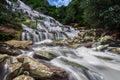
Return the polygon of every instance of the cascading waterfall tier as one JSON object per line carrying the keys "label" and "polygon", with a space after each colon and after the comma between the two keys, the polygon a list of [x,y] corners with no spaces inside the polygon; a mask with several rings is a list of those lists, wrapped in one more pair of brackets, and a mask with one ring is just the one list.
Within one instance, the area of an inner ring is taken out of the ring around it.
{"label": "cascading waterfall tier", "polygon": [[28,6],[23,3],[22,1],[18,0],[17,1],[16,3],[11,2],[10,0],[6,0],[8,4],[12,7],[12,10],[17,12],[24,13],[28,15],[30,17],[31,21],[36,23],[36,26],[34,26],[34,29],[33,29],[28,26],[24,24],[22,24],[22,27],[24,31],[22,34],[22,40],[32,40],[33,42],[37,42],[47,39],[58,40],[63,39],[72,38],[80,31],[76,30],[70,26],[64,25],[63,25],[57,21],[53,18],[49,16],[47,16],[36,11],[32,9]]}

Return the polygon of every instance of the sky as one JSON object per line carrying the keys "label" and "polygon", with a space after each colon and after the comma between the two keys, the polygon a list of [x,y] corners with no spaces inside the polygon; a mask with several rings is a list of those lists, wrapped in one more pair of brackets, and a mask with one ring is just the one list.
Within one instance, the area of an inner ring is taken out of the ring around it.
{"label": "sky", "polygon": [[73,0],[48,0],[49,4],[52,6],[60,7],[63,6],[68,6],[68,4]]}

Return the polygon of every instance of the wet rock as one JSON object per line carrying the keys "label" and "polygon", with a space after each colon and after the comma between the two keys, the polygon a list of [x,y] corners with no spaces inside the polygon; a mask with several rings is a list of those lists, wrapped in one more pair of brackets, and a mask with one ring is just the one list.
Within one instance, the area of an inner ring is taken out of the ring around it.
{"label": "wet rock", "polygon": [[120,47],[116,47],[118,48],[114,48],[110,50],[112,52],[118,54],[120,54]]}
{"label": "wet rock", "polygon": [[85,34],[85,32],[79,32],[78,35],[79,37],[83,38]]}
{"label": "wet rock", "polygon": [[68,44],[65,46],[76,49],[77,48],[81,46],[82,45],[75,43],[77,44],[73,43],[75,44]]}
{"label": "wet rock", "polygon": [[105,36],[100,38],[100,43],[103,44],[108,44],[112,41],[112,37],[110,36],[106,36],[108,35]]}
{"label": "wet rock", "polygon": [[36,79],[40,79],[49,80],[47,79],[52,80],[62,80],[60,79],[64,80],[68,80],[67,75],[65,71],[61,69],[53,67],[54,66],[47,65],[44,63],[39,61],[32,58],[26,57],[24,57],[24,70],[29,72],[31,74],[29,75]]}
{"label": "wet rock", "polygon": [[18,75],[21,73],[22,73],[22,63],[20,62],[15,62],[17,63],[12,63],[9,68],[9,72],[11,73],[15,73],[13,74]]}
{"label": "wet rock", "polygon": [[67,39],[66,41],[64,40],[54,40],[53,42],[47,45],[48,46],[66,46],[64,45],[68,44]]}
{"label": "wet rock", "polygon": [[13,80],[11,79],[21,74],[22,72],[23,74],[23,64],[21,62],[17,62],[9,64],[11,63],[9,61],[7,62],[9,67],[8,70],[8,72],[5,78],[3,79],[8,80]]}
{"label": "wet rock", "polygon": [[75,43],[77,43],[81,40],[79,39],[75,38],[73,41]]}
{"label": "wet rock", "polygon": [[12,80],[35,80],[35,79],[29,76],[23,75],[21,75],[17,77]]}
{"label": "wet rock", "polygon": [[74,40],[72,39],[67,39],[66,41],[70,44],[72,44]]}
{"label": "wet rock", "polygon": [[95,42],[88,42],[84,43],[81,43],[80,46],[85,46],[83,47],[91,48],[94,43]]}
{"label": "wet rock", "polygon": [[104,45],[100,45],[96,48],[101,51],[107,50],[106,49],[110,46],[108,44]]}
{"label": "wet rock", "polygon": [[48,52],[44,51],[35,51],[34,58],[37,58],[46,60],[50,60],[54,58],[56,56]]}
{"label": "wet rock", "polygon": [[94,37],[92,36],[85,36],[83,40],[83,42],[90,42],[94,41]]}
{"label": "wet rock", "polygon": [[3,54],[0,54],[0,63],[3,62],[8,58],[9,58],[9,56],[5,54],[1,55]]}
{"label": "wet rock", "polygon": [[24,58],[24,63],[29,63],[24,66],[28,66],[29,67],[24,67],[27,72],[28,68],[32,76],[37,77],[51,77],[49,76],[53,74],[53,72],[51,72],[49,68],[42,63],[37,61],[37,60],[27,57]]}
{"label": "wet rock", "polygon": [[20,50],[14,47],[4,43],[1,43],[0,46],[0,53],[2,54],[6,54],[14,56],[21,54]]}
{"label": "wet rock", "polygon": [[6,41],[5,43],[12,46],[16,48],[25,49],[30,49],[30,44],[32,44],[32,41],[21,41],[13,40],[9,40],[11,41]]}

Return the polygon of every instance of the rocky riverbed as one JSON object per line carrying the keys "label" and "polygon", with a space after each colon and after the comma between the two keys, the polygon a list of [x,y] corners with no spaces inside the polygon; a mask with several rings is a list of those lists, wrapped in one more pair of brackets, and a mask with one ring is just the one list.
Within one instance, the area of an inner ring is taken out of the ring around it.
{"label": "rocky riverbed", "polygon": [[[38,51],[40,52],[34,52],[36,53],[32,55],[34,56],[29,56],[21,55],[23,54],[21,50],[22,49],[26,51],[30,50],[31,52],[32,50],[31,48],[31,50],[27,47],[30,47],[31,42],[29,41],[21,41],[11,40],[13,41],[8,41],[4,43],[1,44],[0,53],[0,65],[4,65],[0,68],[2,69],[6,68],[6,70],[4,74],[3,74],[4,80],[26,80],[27,77],[27,80],[54,80],[52,79],[57,80],[68,80],[68,76],[65,70],[59,68],[51,65],[45,62],[47,61],[44,60],[49,60],[53,58],[54,57],[56,56],[52,55],[51,55],[46,52]],[[36,59],[34,58],[35,56],[36,58]],[[4,72],[4,71],[5,70],[1,71]],[[1,79],[2,80],[3,80],[3,78]],[[2,76],[2,73],[1,74]]]}
{"label": "rocky riverbed", "polygon": [[22,41],[12,40],[2,43],[0,43],[0,60],[1,70],[3,69],[5,69],[5,71],[3,70],[1,76],[3,76],[1,80],[3,79],[6,80],[22,80],[20,79],[27,80],[25,79],[30,80],[54,80],[68,80],[68,75],[66,71],[60,68],[54,66],[48,63],[50,62],[47,62],[53,59],[54,58],[58,56],[54,54],[51,54],[50,52],[38,50],[39,51],[35,51],[31,48],[38,45],[44,46],[42,45],[51,46],[66,46],[72,48],[77,48],[83,46],[90,48],[95,48],[95,50],[103,51],[107,50],[113,53],[120,54],[120,44],[119,40],[115,41],[113,40],[112,36],[108,35],[101,36],[101,35],[98,37],[95,32],[91,31],[88,32],[90,33],[86,32],[82,32],[78,33],[78,36],[72,39],[63,40],[55,41],[51,41],[51,43],[45,43],[37,44],[37,43],[33,45],[34,44],[30,41]]}

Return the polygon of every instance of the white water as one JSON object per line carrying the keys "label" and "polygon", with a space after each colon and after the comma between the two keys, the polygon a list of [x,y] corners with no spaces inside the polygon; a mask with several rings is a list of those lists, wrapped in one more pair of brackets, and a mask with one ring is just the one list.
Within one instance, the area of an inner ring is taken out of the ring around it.
{"label": "white water", "polygon": [[[72,49],[65,47],[34,47],[33,49],[36,51],[40,50],[43,51],[47,51],[54,54],[58,56],[58,57],[50,61],[53,65],[60,67],[64,69],[70,73],[70,77],[69,77],[70,79],[68,80],[120,80],[120,56],[116,55],[108,54],[101,52],[97,52],[91,49],[85,48],[86,47],[81,47],[76,49]],[[77,64],[80,65],[81,65],[87,68],[89,70],[85,70],[79,67],[70,65],[71,64],[68,64],[62,60],[60,59],[64,59]],[[113,60],[107,60],[101,59],[95,56],[108,57],[106,58],[110,58]]]}
{"label": "white water", "polygon": [[[97,52],[91,49],[86,48],[84,47],[80,47],[76,49],[66,48],[68,47],[63,47],[55,46],[57,47],[41,46],[36,46],[38,47],[33,47],[33,51],[22,51],[23,54],[19,56],[28,56],[32,57],[34,55],[34,51],[38,51],[38,50],[45,51],[49,52],[57,56],[57,57],[51,60],[50,62],[51,64],[64,69],[65,70],[69,73],[69,80],[120,80],[120,56],[111,54],[109,53]],[[69,26],[65,26],[61,24],[53,18],[49,16],[44,15],[32,9],[19,0],[18,0],[17,4],[12,4],[13,3],[9,0],[6,0],[7,2],[10,6],[12,5],[13,11],[17,11],[22,13],[26,13],[31,17],[31,21],[35,22],[37,21],[36,29],[32,29],[27,26],[23,24],[22,25],[24,31],[22,34],[22,40],[31,40],[34,42],[36,42],[35,45],[37,44],[38,45],[46,43],[51,43],[52,41],[50,40],[54,39],[57,40],[61,39],[65,39],[67,38],[66,35],[70,38],[72,38],[79,32],[73,28]],[[101,59],[95,56],[111,58],[113,60],[107,60]],[[39,17],[39,16],[45,19],[40,19],[36,20],[35,17]],[[80,67],[80,66],[84,66],[85,67]],[[19,6],[16,6],[17,5]],[[40,42],[41,41],[43,42]],[[74,64],[76,65],[73,65]]]}

